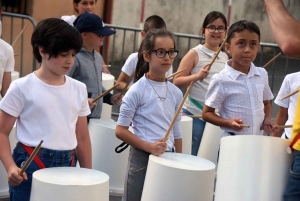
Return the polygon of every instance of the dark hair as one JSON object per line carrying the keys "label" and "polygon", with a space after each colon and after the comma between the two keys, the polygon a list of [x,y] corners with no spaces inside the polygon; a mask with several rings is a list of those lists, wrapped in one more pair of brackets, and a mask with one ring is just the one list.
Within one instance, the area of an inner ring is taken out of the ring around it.
{"label": "dark hair", "polygon": [[82,43],[82,39],[80,34],[74,27],[69,25],[68,23],[63,20],[56,18],[48,18],[39,22],[34,31],[31,38],[31,44],[33,48],[33,53],[37,61],[41,64],[42,58],[39,52],[39,47],[43,47],[45,52],[49,54],[49,59],[52,57],[56,58],[59,53],[68,51],[74,49],[76,53],[81,49]]}
{"label": "dark hair", "polygon": [[[77,6],[82,0],[73,0],[73,4],[74,2]],[[74,6],[75,11],[78,13],[79,13],[78,8],[77,10]],[[94,1],[97,2],[97,0]]]}
{"label": "dark hair", "polygon": [[175,41],[174,38],[173,33],[166,30],[160,29],[154,29],[150,31],[149,31],[146,36],[144,40],[142,42],[139,48],[138,55],[138,60],[135,72],[134,80],[137,81],[142,77],[149,71],[149,63],[144,60],[143,53],[144,51],[148,53],[149,55],[153,49],[155,45],[155,41],[157,37],[161,37],[168,36],[173,40],[174,44],[174,49],[176,49]]}
{"label": "dark hair", "polygon": [[145,20],[144,25],[143,31],[147,33],[148,32],[153,29],[166,29],[166,25],[164,20],[159,16],[155,15],[153,15],[149,17]]}
{"label": "dark hair", "polygon": [[204,31],[207,26],[207,25],[220,18],[223,22],[225,24],[225,28],[227,28],[227,21],[225,16],[220,12],[216,11],[211,11],[213,12],[208,13],[203,22],[202,27],[202,34],[204,34]]}
{"label": "dark hair", "polygon": [[238,32],[239,33],[245,30],[256,33],[258,36],[260,41],[260,30],[258,26],[253,22],[245,20],[241,20],[241,21],[236,22],[229,27],[227,35],[227,39],[226,42],[229,43],[230,43],[230,40],[234,37],[234,33]]}

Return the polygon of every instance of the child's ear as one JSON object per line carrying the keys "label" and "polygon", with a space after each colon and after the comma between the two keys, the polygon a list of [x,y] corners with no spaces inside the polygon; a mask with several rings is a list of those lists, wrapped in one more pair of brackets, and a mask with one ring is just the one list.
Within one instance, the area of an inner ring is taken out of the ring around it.
{"label": "child's ear", "polygon": [[144,59],[146,62],[150,62],[150,57],[148,53],[149,52],[143,51],[143,55]]}
{"label": "child's ear", "polygon": [[39,53],[43,59],[47,59],[48,58],[48,54],[46,52],[45,54],[44,48],[39,46],[38,49],[39,49]]}
{"label": "child's ear", "polygon": [[227,53],[231,54],[230,48],[230,44],[229,43],[225,43],[225,48]]}
{"label": "child's ear", "polygon": [[86,32],[82,32],[81,35],[82,38],[86,38],[87,36]]}
{"label": "child's ear", "polygon": [[145,31],[141,31],[140,33],[143,40],[145,38],[146,34],[146,32]]}

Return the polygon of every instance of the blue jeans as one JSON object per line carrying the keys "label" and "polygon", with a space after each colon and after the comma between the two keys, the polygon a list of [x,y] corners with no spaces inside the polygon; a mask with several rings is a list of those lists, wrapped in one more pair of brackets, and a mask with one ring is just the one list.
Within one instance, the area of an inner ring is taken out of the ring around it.
{"label": "blue jeans", "polygon": [[284,197],[284,201],[300,201],[300,151],[295,150],[294,153],[294,160],[291,167],[290,174],[287,185],[285,190]]}
{"label": "blue jeans", "polygon": [[[199,147],[200,145],[204,130],[206,122],[198,118],[193,118],[192,136],[192,147],[191,154],[195,156],[197,156]],[[183,112],[187,115],[194,115],[187,110],[183,108],[182,107]]]}
{"label": "blue jeans", "polygon": [[[75,161],[73,165],[75,168],[76,164],[76,160],[77,162],[75,151],[59,151],[47,149],[42,148],[37,154],[46,167],[46,168],[55,167],[68,167],[71,165],[72,159],[72,154],[74,158],[75,156]],[[30,199],[32,176],[33,172],[34,172],[40,169],[39,168],[34,161],[32,161],[25,172],[26,172],[28,179],[29,180],[26,180],[22,181],[20,185],[13,187],[10,184],[9,187],[10,197],[10,201],[29,201]],[[24,161],[26,161],[29,157],[28,153],[18,144],[20,146],[17,146],[14,150],[12,155],[14,161],[18,167],[20,167],[24,165]]]}

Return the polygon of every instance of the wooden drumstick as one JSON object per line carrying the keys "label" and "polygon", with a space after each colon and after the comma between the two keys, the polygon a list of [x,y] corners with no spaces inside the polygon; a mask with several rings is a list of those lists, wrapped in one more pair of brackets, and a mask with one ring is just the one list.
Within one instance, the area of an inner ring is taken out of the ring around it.
{"label": "wooden drumstick", "polygon": [[107,90],[103,93],[95,98],[92,102],[93,103],[100,99],[101,98],[109,93],[111,93],[109,92],[116,88],[119,84],[118,82],[117,84],[112,87],[111,88]]}
{"label": "wooden drumstick", "polygon": [[300,89],[298,89],[294,91],[283,97],[282,100],[283,100],[299,92]]}
{"label": "wooden drumstick", "polygon": [[188,117],[195,118],[202,118],[202,115],[187,115]]}
{"label": "wooden drumstick", "polygon": [[101,65],[104,67],[111,67],[111,65]]}
{"label": "wooden drumstick", "polygon": [[[216,59],[218,55],[224,46],[226,42],[226,39],[228,38],[225,38],[222,43],[217,52],[215,55],[207,68],[208,72],[210,70],[212,65]],[[202,80],[204,79],[200,79],[200,82],[204,81]]]}
{"label": "wooden drumstick", "polygon": [[43,143],[43,140],[41,140],[41,141],[38,145],[34,150],[28,159],[25,163],[20,172],[19,175],[22,175],[26,170],[36,155],[40,148],[42,143]]}
{"label": "wooden drumstick", "polygon": [[185,68],[181,70],[170,75],[165,78],[168,79],[169,79],[182,72],[188,68]]}
{"label": "wooden drumstick", "polygon": [[193,83],[193,81],[192,81],[189,86],[182,100],[181,101],[181,102],[175,114],[175,116],[174,116],[170,126],[169,127],[166,134],[165,135],[164,140],[163,138],[163,142],[166,142],[173,127],[176,120],[178,116],[181,111],[183,105],[192,87]]}
{"label": "wooden drumstick", "polygon": [[14,54],[14,56],[18,56],[18,54]]}
{"label": "wooden drumstick", "polygon": [[241,127],[244,127],[249,128],[250,126],[246,124],[240,124]]}
{"label": "wooden drumstick", "polygon": [[280,129],[285,128],[292,128],[294,126],[292,125],[278,125],[276,128]]}
{"label": "wooden drumstick", "polygon": [[20,32],[16,38],[13,42],[11,46],[14,46],[17,41],[22,34],[25,30],[29,24],[29,21]]}
{"label": "wooden drumstick", "polygon": [[135,71],[128,79],[126,84],[121,93],[122,96],[125,95],[126,92],[128,87],[130,84],[134,77]]}
{"label": "wooden drumstick", "polygon": [[267,63],[262,67],[265,68],[270,64],[282,54],[280,53],[278,54],[274,57]]}

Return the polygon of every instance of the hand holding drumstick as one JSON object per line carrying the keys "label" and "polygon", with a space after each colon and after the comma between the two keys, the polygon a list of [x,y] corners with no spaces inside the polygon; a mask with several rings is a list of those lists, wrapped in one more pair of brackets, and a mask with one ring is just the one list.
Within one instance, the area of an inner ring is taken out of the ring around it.
{"label": "hand holding drumstick", "polygon": [[247,127],[247,124],[246,126],[242,126],[245,125],[242,120],[238,118],[235,118],[231,120],[231,128],[236,131],[240,131],[244,128],[242,127]]}

